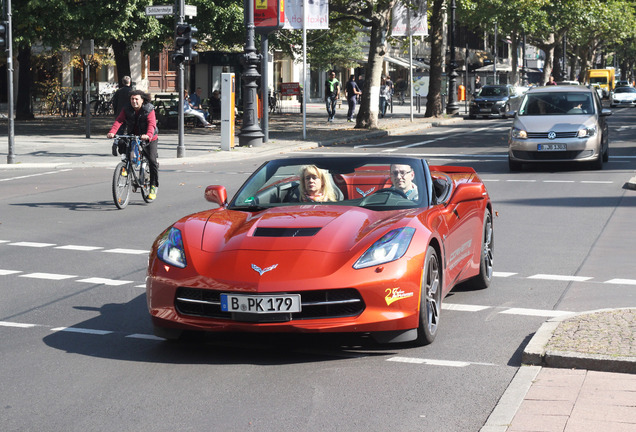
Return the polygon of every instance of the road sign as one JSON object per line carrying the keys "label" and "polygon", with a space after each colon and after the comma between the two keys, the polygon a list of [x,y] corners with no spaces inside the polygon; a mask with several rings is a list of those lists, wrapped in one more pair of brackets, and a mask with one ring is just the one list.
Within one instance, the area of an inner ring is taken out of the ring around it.
{"label": "road sign", "polygon": [[197,16],[197,6],[193,5],[184,5],[184,15],[187,16],[192,17]]}
{"label": "road sign", "polygon": [[172,5],[160,5],[158,6],[147,6],[145,10],[145,14],[148,16],[158,16],[173,15],[174,11],[173,10],[174,6]]}

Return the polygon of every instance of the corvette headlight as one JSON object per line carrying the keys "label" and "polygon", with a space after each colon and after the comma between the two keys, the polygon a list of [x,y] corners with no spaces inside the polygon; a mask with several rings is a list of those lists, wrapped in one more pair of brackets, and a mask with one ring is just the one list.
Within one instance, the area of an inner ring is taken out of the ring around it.
{"label": "corvette headlight", "polygon": [[159,259],[166,263],[176,267],[182,268],[186,268],[186,258],[183,244],[181,231],[179,229],[172,227],[163,234],[159,241],[157,251],[157,255]]}
{"label": "corvette headlight", "polygon": [[598,129],[594,126],[586,128],[583,128],[578,131],[577,136],[579,138],[587,138],[592,137],[596,135],[597,130]]}
{"label": "corvette headlight", "polygon": [[374,243],[356,262],[353,266],[354,269],[360,269],[390,262],[401,258],[405,253],[410,243],[415,232],[415,228],[405,227],[390,231]]}
{"label": "corvette headlight", "polygon": [[527,132],[524,130],[517,128],[512,128],[512,137],[518,139],[527,139]]}

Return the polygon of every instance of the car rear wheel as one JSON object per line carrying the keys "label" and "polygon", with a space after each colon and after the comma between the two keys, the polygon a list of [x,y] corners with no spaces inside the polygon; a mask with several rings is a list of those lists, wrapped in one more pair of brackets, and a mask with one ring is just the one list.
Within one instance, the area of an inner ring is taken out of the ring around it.
{"label": "car rear wheel", "polygon": [[480,266],[479,274],[466,282],[472,289],[483,289],[488,288],[492,280],[493,275],[494,239],[494,235],[492,215],[490,210],[486,209],[484,217],[483,234],[481,245]]}
{"label": "car rear wheel", "polygon": [[419,321],[416,343],[419,345],[427,345],[433,342],[437,333],[441,309],[442,281],[442,271],[437,252],[434,247],[429,246],[427,251],[421,283],[421,291]]}

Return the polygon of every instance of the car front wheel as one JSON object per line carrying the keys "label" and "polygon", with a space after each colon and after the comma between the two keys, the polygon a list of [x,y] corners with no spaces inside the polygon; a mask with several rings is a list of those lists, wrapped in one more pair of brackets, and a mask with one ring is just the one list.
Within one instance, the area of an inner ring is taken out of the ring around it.
{"label": "car front wheel", "polygon": [[416,343],[419,345],[427,345],[433,342],[436,336],[438,328],[441,309],[442,293],[442,271],[437,252],[434,247],[429,246],[426,255],[421,284],[421,291],[419,321]]}

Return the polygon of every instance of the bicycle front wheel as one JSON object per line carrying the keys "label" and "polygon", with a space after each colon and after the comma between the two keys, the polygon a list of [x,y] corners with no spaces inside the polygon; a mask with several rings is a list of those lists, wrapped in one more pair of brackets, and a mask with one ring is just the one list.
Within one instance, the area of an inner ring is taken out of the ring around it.
{"label": "bicycle front wheel", "polygon": [[154,200],[149,199],[148,196],[150,192],[150,171],[148,162],[144,160],[141,165],[139,174],[139,178],[141,193],[143,199],[146,203],[150,203]]}
{"label": "bicycle front wheel", "polygon": [[115,205],[120,209],[124,209],[127,205],[129,201],[131,188],[130,177],[131,173],[126,172],[126,163],[122,161],[117,165],[113,175],[112,192]]}

